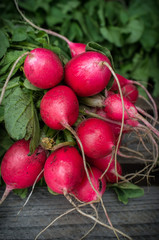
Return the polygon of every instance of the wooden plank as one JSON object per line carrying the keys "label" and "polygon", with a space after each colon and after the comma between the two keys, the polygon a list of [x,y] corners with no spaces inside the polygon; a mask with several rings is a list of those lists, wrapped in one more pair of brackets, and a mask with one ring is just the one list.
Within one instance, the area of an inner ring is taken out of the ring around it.
{"label": "wooden plank", "polygon": [[[25,200],[18,199],[20,198],[12,193],[0,207],[0,240],[4,239],[6,240],[10,239],[14,240],[23,239],[33,240],[37,234],[55,218],[72,207],[70,204],[62,195],[54,196],[49,193],[45,187],[41,188],[37,187],[34,192],[30,200],[18,217],[16,215],[23,204]],[[132,237],[132,239],[139,240],[159,240],[159,186],[152,186],[150,187],[144,187],[145,191],[145,195],[143,197],[135,199],[131,199],[127,205],[120,203],[117,199],[115,193],[109,190],[104,194],[103,199],[109,215],[114,227],[115,227]],[[91,227],[93,223],[92,221],[76,212],[72,212],[59,220],[39,237],[39,239],[59,239],[63,240],[80,239]],[[86,237],[86,240],[100,240],[104,239],[115,240],[116,238],[111,230],[109,230],[97,225],[93,231]],[[100,218],[106,222],[104,214],[100,206],[98,210]],[[89,213],[93,213],[92,208],[86,206],[83,210]],[[2,195],[2,188],[0,191],[0,195]],[[121,236],[120,234],[120,239],[125,239]]]}

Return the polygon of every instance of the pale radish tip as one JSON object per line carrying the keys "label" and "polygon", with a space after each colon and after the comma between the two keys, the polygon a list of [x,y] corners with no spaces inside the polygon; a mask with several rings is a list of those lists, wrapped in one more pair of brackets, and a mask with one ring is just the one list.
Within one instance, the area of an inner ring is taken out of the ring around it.
{"label": "pale radish tip", "polygon": [[2,204],[9,194],[11,190],[12,191],[14,188],[8,185],[6,185],[6,188],[4,192],[0,201],[0,206]]}

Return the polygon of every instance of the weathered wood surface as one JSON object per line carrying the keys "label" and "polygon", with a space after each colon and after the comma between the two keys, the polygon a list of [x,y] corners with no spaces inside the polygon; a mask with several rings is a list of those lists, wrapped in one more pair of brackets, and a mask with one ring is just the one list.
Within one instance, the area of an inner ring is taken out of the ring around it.
{"label": "weathered wood surface", "polygon": [[[25,202],[12,193],[0,207],[0,240],[17,239],[26,240],[26,239],[30,240],[34,239],[37,234],[55,218],[66,211],[71,208],[70,204],[62,195],[54,196],[49,193],[45,187],[41,188],[37,187],[34,192],[30,200],[18,217],[16,215],[22,205]],[[145,191],[145,196],[135,199],[131,199],[127,205],[120,203],[117,199],[115,193],[109,190],[105,193],[103,198],[110,218],[114,226],[115,227],[132,237],[132,239],[139,240],[159,240],[159,186],[152,186],[150,187],[144,187]],[[59,220],[51,227],[44,232],[38,239],[50,239],[73,240],[80,239],[92,226],[93,222],[85,217],[76,212],[72,212]],[[104,239],[115,240],[116,238],[112,231],[98,225],[95,228],[86,238],[88,240],[100,240]],[[102,220],[106,222],[102,209],[99,207],[99,215]],[[84,210],[93,213],[91,208],[85,206]],[[2,195],[3,189],[0,190],[0,195]],[[121,236],[120,234],[120,239],[126,239]]]}

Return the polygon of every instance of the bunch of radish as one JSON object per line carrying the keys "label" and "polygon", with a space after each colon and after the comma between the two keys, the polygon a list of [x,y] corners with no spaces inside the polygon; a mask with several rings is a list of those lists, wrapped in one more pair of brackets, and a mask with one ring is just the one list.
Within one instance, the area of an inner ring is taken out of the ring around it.
{"label": "bunch of radish", "polygon": [[[148,133],[155,143],[154,135],[158,138],[159,132],[148,121],[142,117],[133,102],[136,102],[138,94],[137,89],[134,85],[129,84],[130,81],[115,73],[111,67],[111,63],[107,56],[99,52],[93,51],[85,51],[75,56],[64,66],[57,55],[50,50],[42,48],[36,48],[29,53],[24,62],[24,73],[31,84],[42,89],[48,89],[41,100],[40,109],[40,114],[43,121],[49,128],[59,130],[68,129],[76,139],[77,143],[76,147],[64,146],[51,153],[44,166],[44,178],[50,189],[55,192],[65,195],[69,193],[74,194],[81,202],[83,198],[87,202],[99,200],[106,188],[106,182],[118,182],[122,176],[122,170],[120,164],[117,160],[117,153],[120,153],[120,148],[121,136],[125,133],[139,129]],[[13,158],[16,162],[16,167],[18,162],[17,153],[18,145],[14,144],[7,152],[2,162],[2,176],[7,185],[7,189],[19,188],[24,186],[8,182],[7,176],[11,179],[11,175],[4,175],[8,170],[13,171],[8,162],[8,152],[13,151]],[[80,123],[76,124],[81,107],[85,117]],[[109,91],[106,88],[110,80],[112,73],[114,77],[114,83]],[[91,191],[92,197],[81,197],[82,193]],[[16,178],[16,172],[14,168],[14,161],[12,161],[14,178]],[[91,106],[90,110],[84,110],[86,105]],[[30,182],[23,187],[31,186]],[[152,130],[148,132],[147,126]],[[122,78],[126,82],[120,82]],[[26,157],[26,161],[32,157]],[[142,120],[145,125],[141,125]],[[102,95],[100,99],[99,94]]]}
{"label": "bunch of radish", "polygon": [[[158,148],[156,140],[159,136],[159,132],[155,127],[158,118],[156,104],[146,89],[146,92],[151,101],[150,104],[154,111],[154,118],[145,113],[144,111],[135,105],[139,96],[137,87],[134,85],[142,85],[136,81],[128,80],[114,71],[109,58],[103,53],[96,51],[88,51],[85,44],[70,42],[68,39],[48,30],[46,32],[66,40],[70,49],[72,58],[64,65],[60,59],[55,53],[48,49],[42,48],[36,48],[28,53],[24,63],[24,74],[30,83],[39,88],[45,90],[40,104],[40,108],[39,112],[42,120],[49,128],[61,131],[65,129],[71,132],[76,141],[76,146],[65,146],[61,145],[54,151],[46,151],[41,145],[36,149],[35,153],[29,156],[29,142],[23,139],[13,144],[4,156],[1,166],[1,171],[2,177],[6,185],[6,190],[1,200],[1,204],[10,191],[14,189],[30,187],[44,175],[45,182],[52,191],[66,196],[70,195],[81,201],[90,203],[100,201],[106,189],[106,183],[114,183],[123,179],[121,166],[117,159],[118,153],[120,156],[120,148],[122,136],[130,132],[138,133],[140,131],[148,136],[153,143],[156,151],[151,169],[156,163],[158,156]],[[113,85],[108,90],[107,87],[112,77],[114,80]],[[144,118],[144,114],[152,120],[152,124]],[[82,116],[82,121],[79,115]]]}

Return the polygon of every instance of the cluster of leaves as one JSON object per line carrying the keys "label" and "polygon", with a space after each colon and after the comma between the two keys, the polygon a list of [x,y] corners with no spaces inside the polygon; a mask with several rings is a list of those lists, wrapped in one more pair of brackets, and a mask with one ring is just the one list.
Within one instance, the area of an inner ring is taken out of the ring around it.
{"label": "cluster of leaves", "polygon": [[[159,35],[158,31],[159,23],[159,16],[158,14],[159,2],[155,0],[149,1],[142,1],[134,0],[128,1],[124,0],[122,1],[98,0],[100,1],[92,0],[83,1],[75,0],[70,0],[66,2],[65,0],[46,0],[45,2],[41,0],[34,1],[30,0],[24,1],[19,0],[19,5],[24,11],[25,15],[31,19],[35,23],[40,26],[48,28],[65,36],[72,41],[86,43],[90,41],[98,42],[100,44],[107,47],[112,53],[117,71],[129,78],[144,82],[146,87],[150,82],[153,87],[149,88],[155,98],[159,93],[159,83],[158,79],[159,73],[158,65]],[[2,17],[11,19],[11,10],[13,11],[12,15],[18,19],[15,8],[13,3],[13,6],[8,6],[8,10],[1,9]],[[26,34],[22,26],[21,28],[15,29],[14,39],[19,39],[24,38]],[[67,47],[65,43],[55,38],[57,44],[61,45],[66,49]],[[6,7],[6,0],[5,2],[5,9]]]}
{"label": "cluster of leaves", "polygon": [[[134,3],[128,4],[115,1],[97,1],[93,0],[85,1],[67,1],[67,5],[64,0],[56,1],[47,0],[45,1],[40,0],[34,1],[28,0],[26,1],[19,1],[19,5],[25,10],[25,14],[37,24],[41,26],[49,28],[66,36],[73,41],[86,43],[90,41],[97,42],[111,50],[116,68],[121,72],[136,79],[148,82],[149,78],[153,78],[153,81],[157,83],[158,72],[157,65],[157,56],[155,50],[157,46],[158,35],[154,33],[153,40],[148,37],[145,43],[144,37],[149,28],[146,24],[146,14],[150,11],[148,3],[143,11],[142,4],[138,4],[136,0]],[[40,118],[38,109],[40,101],[45,91],[32,86],[24,77],[23,70],[24,57],[19,62],[13,72],[12,77],[8,85],[5,93],[5,97],[0,108],[0,130],[1,134],[0,139],[0,158],[14,141],[23,138],[27,139],[31,138],[30,151],[32,153],[39,142],[41,135],[49,137],[55,133],[46,128]],[[66,63],[69,57],[69,51],[65,43],[60,40],[48,35],[41,31],[37,31],[22,21],[15,8],[14,3],[9,1],[7,6],[7,0],[0,4],[1,15],[0,28],[0,40],[1,44],[0,49],[0,91],[1,91],[5,80],[16,59],[24,53],[38,47],[44,47],[52,50],[57,53],[63,62]],[[149,12],[149,20],[155,29],[150,29],[154,32],[157,24],[156,15],[152,18]],[[120,195],[127,194],[125,190],[115,190]],[[125,204],[129,195],[124,195],[124,198],[120,197]],[[96,44],[99,51],[103,50]],[[139,195],[143,194],[142,190]],[[127,189],[130,190],[128,185]]]}

